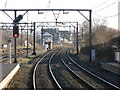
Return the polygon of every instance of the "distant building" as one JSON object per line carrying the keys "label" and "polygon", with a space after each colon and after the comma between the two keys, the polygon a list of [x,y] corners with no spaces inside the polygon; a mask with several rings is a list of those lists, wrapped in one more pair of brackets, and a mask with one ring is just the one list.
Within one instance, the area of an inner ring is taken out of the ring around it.
{"label": "distant building", "polygon": [[[59,30],[56,28],[44,28],[41,30],[41,34],[43,34],[41,36],[46,33],[47,32],[52,35],[53,39],[53,43],[55,43],[59,41]],[[42,37],[42,38],[43,38],[44,37]]]}
{"label": "distant building", "polygon": [[59,31],[60,35],[61,38],[66,39],[69,41],[71,41],[70,32],[68,31]]}
{"label": "distant building", "polygon": [[47,32],[46,31],[43,35],[43,47],[47,50],[52,49],[52,45],[53,39],[52,41],[53,37],[53,36]]}
{"label": "distant building", "polygon": [[70,33],[69,31],[65,30],[60,30],[57,28],[42,28],[41,31],[41,37],[42,35],[41,39],[43,39],[43,34],[45,34],[47,32],[52,35],[53,44],[54,43],[59,43],[60,41],[64,42],[68,42],[73,41],[73,33],[72,32]]}

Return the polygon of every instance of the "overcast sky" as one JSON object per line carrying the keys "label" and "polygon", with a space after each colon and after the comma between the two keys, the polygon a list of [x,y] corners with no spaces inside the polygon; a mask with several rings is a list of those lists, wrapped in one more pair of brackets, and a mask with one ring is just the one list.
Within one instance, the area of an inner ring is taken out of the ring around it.
{"label": "overcast sky", "polygon": [[[0,0],[0,9],[47,9],[45,8],[54,9],[92,9],[92,18],[100,18],[112,16],[114,17],[107,18],[103,18],[106,19],[108,22],[108,26],[111,27],[116,28],[117,30],[118,26],[118,16],[114,16],[114,15],[118,14],[118,1],[120,1],[120,0],[4,0]],[[2,13],[0,13],[1,17],[5,19],[0,19],[3,20],[9,20],[7,21],[11,20],[6,17],[8,16],[6,16]],[[38,20],[38,18],[32,16],[32,14],[30,14],[29,18],[34,18],[34,20]],[[48,13],[47,12],[46,18],[49,18],[50,14]],[[60,16],[60,18],[65,18],[68,16]],[[40,16],[43,18],[45,18],[45,14],[44,16]],[[33,19],[29,19],[30,22]],[[75,12],[74,15],[75,13],[77,17],[77,15]],[[71,16],[73,15],[74,16],[72,13]],[[86,16],[88,15],[86,14],[85,14]],[[7,1],[7,3],[5,2]],[[53,16],[52,18],[54,18]]]}

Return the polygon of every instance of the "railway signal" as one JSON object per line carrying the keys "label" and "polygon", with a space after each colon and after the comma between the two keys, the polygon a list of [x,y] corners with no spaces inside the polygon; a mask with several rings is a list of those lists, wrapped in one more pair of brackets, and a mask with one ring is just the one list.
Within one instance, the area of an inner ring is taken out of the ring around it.
{"label": "railway signal", "polygon": [[13,37],[17,38],[19,35],[19,27],[17,26],[13,26]]}
{"label": "railway signal", "polygon": [[20,16],[16,17],[17,18],[13,20],[13,23],[16,24],[20,22],[23,18],[23,15],[18,15]]}
{"label": "railway signal", "polygon": [[13,22],[13,24],[16,26],[13,26],[13,37],[17,38],[19,35],[19,27],[15,25],[17,24],[23,19],[23,15],[20,15],[14,19]]}

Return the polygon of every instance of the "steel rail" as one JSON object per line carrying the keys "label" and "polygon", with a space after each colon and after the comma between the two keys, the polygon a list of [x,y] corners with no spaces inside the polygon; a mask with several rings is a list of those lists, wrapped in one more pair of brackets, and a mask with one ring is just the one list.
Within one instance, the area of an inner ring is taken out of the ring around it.
{"label": "steel rail", "polygon": [[52,77],[54,80],[56,84],[59,88],[60,90],[64,90],[62,88],[56,79],[52,71],[52,69],[50,65],[51,65],[51,61],[52,59],[59,50],[58,50],[50,57],[49,62],[49,66],[48,67]]}
{"label": "steel rail", "polygon": [[[68,53],[68,52],[67,50],[67,55],[72,62],[81,69],[85,71],[91,75],[106,83],[113,87],[117,89],[120,89],[120,87],[117,86],[106,80],[105,80],[102,78],[94,74],[83,67],[78,64],[72,59]],[[69,50],[70,50],[70,49],[69,48]]]}
{"label": "steel rail", "polygon": [[67,65],[63,59],[63,56],[61,54],[61,60],[62,62],[68,70],[81,80],[84,82],[84,85],[85,83],[87,87],[91,89],[95,90],[96,88],[87,82],[81,77],[77,74]]}
{"label": "steel rail", "polygon": [[36,64],[34,68],[33,75],[33,86],[34,90],[36,90],[36,71],[39,64],[46,56],[52,52],[51,50],[50,52],[49,52],[42,57]]}

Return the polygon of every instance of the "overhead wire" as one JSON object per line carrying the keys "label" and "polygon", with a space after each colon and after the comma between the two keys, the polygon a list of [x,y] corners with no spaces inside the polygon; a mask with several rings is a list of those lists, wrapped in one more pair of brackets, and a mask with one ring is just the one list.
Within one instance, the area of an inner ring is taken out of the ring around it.
{"label": "overhead wire", "polygon": [[[47,7],[45,8],[49,9],[51,2],[51,0],[49,0],[47,4]],[[45,22],[47,16],[47,12],[45,12],[43,21]],[[38,26],[42,26],[40,25],[42,24],[38,25]]]}
{"label": "overhead wire", "polygon": [[119,15],[120,15],[120,13],[114,15],[108,16],[102,16],[98,15],[95,13],[96,16],[103,18],[110,18],[115,17]]}
{"label": "overhead wire", "polygon": [[106,6],[100,9],[93,13],[94,14],[99,17],[104,18],[111,18],[119,15],[120,13],[114,15],[108,16],[101,16],[97,14],[95,14],[113,5],[120,1],[120,0],[115,0],[117,1],[113,2]]}
{"label": "overhead wire", "polygon": [[95,9],[103,5],[109,1],[111,0],[107,0],[94,7],[91,9]]}
{"label": "overhead wire", "polygon": [[6,0],[4,8],[8,7],[7,6],[7,4],[8,0]]}
{"label": "overhead wire", "polygon": [[[47,9],[49,9],[51,2],[51,0],[49,0],[47,5]],[[45,21],[47,14],[47,12],[46,12],[44,17],[44,21]]]}
{"label": "overhead wire", "polygon": [[[100,7],[105,4],[109,2],[111,0],[107,0],[94,7],[91,9],[93,10]],[[96,14],[98,11],[95,11],[97,12],[92,14],[94,14],[99,17],[100,17],[100,16]]]}
{"label": "overhead wire", "polygon": [[106,6],[94,12],[95,13],[96,13],[105,9],[118,2],[119,1],[120,1],[120,0],[116,0],[117,1],[113,2]]}

